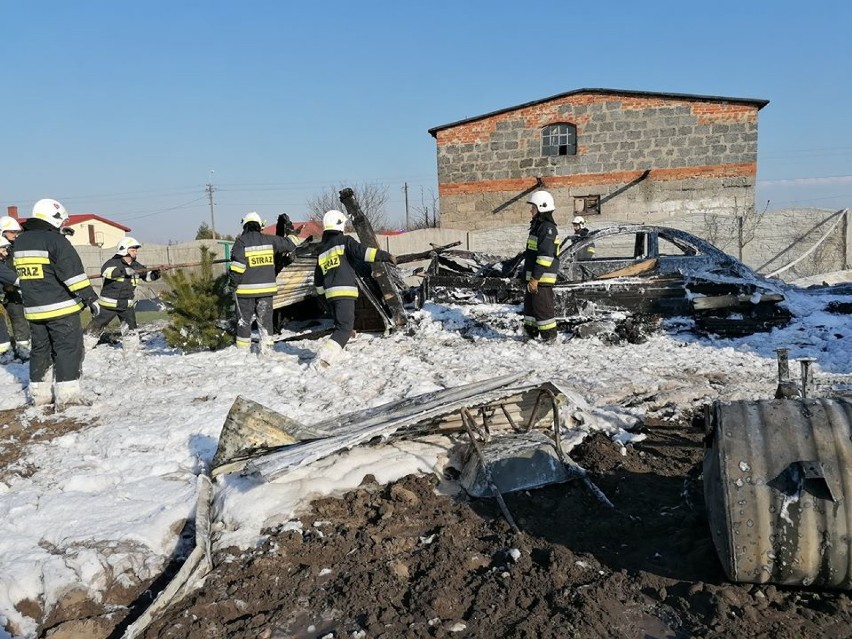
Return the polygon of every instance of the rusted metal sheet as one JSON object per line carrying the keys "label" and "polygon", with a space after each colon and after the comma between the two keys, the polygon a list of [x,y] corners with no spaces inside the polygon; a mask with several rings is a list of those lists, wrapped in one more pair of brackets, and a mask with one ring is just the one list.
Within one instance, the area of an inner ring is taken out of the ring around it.
{"label": "rusted metal sheet", "polygon": [[712,536],[722,564],[729,578],[738,582],[771,583],[852,589],[852,423],[852,400],[840,398],[802,400],[786,399],[716,403],[707,409],[708,448],[704,460],[704,490]]}

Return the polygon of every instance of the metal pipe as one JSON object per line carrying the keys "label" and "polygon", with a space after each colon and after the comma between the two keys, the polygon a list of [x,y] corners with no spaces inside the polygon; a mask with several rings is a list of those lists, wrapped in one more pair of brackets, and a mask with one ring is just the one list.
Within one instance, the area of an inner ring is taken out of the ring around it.
{"label": "metal pipe", "polygon": [[807,391],[810,381],[810,364],[816,361],[814,358],[801,358],[799,360],[801,367],[801,394],[803,400],[807,399]]}
{"label": "metal pipe", "polygon": [[778,368],[778,382],[780,383],[789,380],[790,376],[789,367],[789,361],[788,356],[789,352],[789,348],[777,348],[775,351],[777,356]]}

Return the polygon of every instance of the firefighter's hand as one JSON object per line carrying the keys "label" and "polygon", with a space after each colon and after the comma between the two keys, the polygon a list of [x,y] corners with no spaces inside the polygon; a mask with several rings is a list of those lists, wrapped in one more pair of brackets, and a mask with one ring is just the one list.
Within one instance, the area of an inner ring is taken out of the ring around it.
{"label": "firefighter's hand", "polygon": [[161,275],[161,271],[158,269],[153,269],[147,273],[146,281],[152,282],[160,279]]}
{"label": "firefighter's hand", "polygon": [[133,277],[137,275],[137,272],[132,267],[128,266],[126,267],[125,268],[125,275],[129,277]]}
{"label": "firefighter's hand", "polygon": [[88,304],[89,309],[93,318],[97,317],[100,313],[100,303],[96,300]]}
{"label": "firefighter's hand", "polygon": [[537,293],[539,281],[536,279],[530,279],[527,284],[527,288],[528,290],[531,294],[535,294]]}
{"label": "firefighter's hand", "polygon": [[397,257],[391,254],[388,261],[394,265],[397,265]]}

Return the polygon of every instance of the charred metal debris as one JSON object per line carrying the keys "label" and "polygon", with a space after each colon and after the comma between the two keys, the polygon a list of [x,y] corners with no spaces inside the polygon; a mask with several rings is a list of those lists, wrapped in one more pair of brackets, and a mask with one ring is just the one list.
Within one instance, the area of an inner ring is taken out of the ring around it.
{"label": "charred metal debris", "polygon": [[[662,320],[675,319],[674,327],[728,337],[744,335],[786,324],[792,315],[786,307],[782,284],[761,277],[744,264],[693,234],[672,228],[647,225],[618,225],[592,232],[577,241],[565,240],[559,254],[560,269],[554,291],[559,329],[575,337],[597,336],[607,343],[641,343],[649,333],[659,329]],[[397,257],[399,264],[428,260],[428,265],[414,270],[414,275],[421,278],[418,286],[407,285],[398,268],[390,264],[366,264],[358,273],[360,295],[356,303],[356,331],[388,333],[409,326],[407,311],[419,309],[428,302],[443,304],[521,304],[524,295],[523,252],[509,258],[456,249],[457,243]],[[278,339],[301,339],[328,334],[329,327],[322,304],[314,292],[313,281],[317,244],[300,247],[291,264],[278,275],[278,291],[273,300],[277,332],[288,320],[288,329],[296,332]],[[342,190],[341,200],[363,245],[378,247],[377,237],[351,189]],[[594,259],[582,259],[591,243],[597,247]]]}

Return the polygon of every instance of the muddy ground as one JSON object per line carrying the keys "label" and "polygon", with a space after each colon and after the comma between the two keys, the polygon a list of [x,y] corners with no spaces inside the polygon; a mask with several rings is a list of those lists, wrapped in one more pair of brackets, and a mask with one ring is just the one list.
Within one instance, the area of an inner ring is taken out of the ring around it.
{"label": "muddy ground", "polygon": [[[435,493],[439,478],[410,476],[390,485],[378,485],[368,476],[360,488],[341,497],[314,501],[311,513],[303,516],[304,531],[269,531],[268,542],[254,552],[223,551],[215,557],[216,566],[203,588],[176,605],[144,632],[146,638],[210,639],[472,637],[651,639],[697,637],[802,639],[852,636],[852,607],[847,593],[727,583],[714,550],[703,509],[698,465],[702,457],[702,429],[687,423],[646,425],[647,439],[621,453],[621,446],[597,434],[572,451],[572,457],[589,471],[616,509],[607,508],[579,481],[505,496],[522,533],[514,534],[492,499],[449,498]],[[127,624],[151,599],[141,588],[104,594],[109,607],[72,600],[45,619],[42,636],[58,638],[120,637]]]}
{"label": "muddy ground", "polygon": [[815,638],[852,636],[852,611],[846,593],[808,591],[770,586],[736,585],[726,582],[714,549],[702,508],[701,484],[696,471],[702,456],[702,430],[689,424],[648,426],[648,439],[621,455],[621,447],[598,434],[573,451],[572,458],[588,469],[617,509],[604,507],[580,481],[507,496],[506,501],[523,533],[515,536],[492,500],[467,501],[436,496],[434,477],[408,477],[388,487],[369,482],[344,498],[315,501],[311,516],[303,518],[307,532],[274,533],[265,547],[253,554],[235,554],[219,566],[204,591],[186,601],[147,631],[146,638],[200,637],[384,637],[653,638],[708,637]]}

